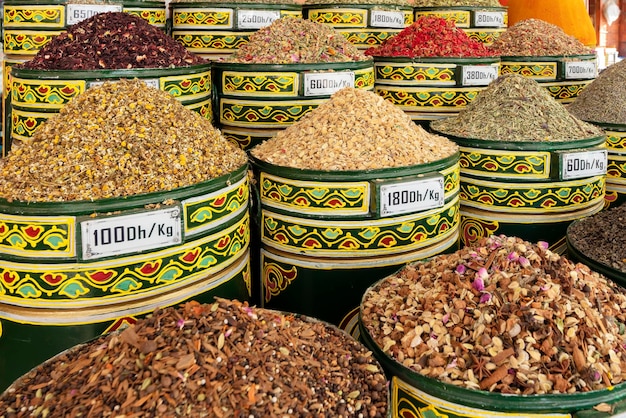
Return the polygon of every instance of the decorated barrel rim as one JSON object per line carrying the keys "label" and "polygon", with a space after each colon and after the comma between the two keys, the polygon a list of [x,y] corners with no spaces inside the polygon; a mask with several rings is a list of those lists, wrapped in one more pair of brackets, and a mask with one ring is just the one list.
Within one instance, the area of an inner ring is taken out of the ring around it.
{"label": "decorated barrel rim", "polygon": [[[456,418],[475,416],[504,417],[521,414],[526,417],[550,417],[571,418],[576,413],[586,411],[591,412],[595,406],[602,403],[613,404],[623,401],[626,396],[626,383],[621,383],[606,389],[580,393],[535,395],[517,395],[469,389],[444,382],[418,373],[404,366],[391,357],[376,343],[363,323],[361,311],[359,314],[359,326],[361,342],[372,351],[387,373],[390,383],[392,414],[402,410],[409,416],[421,416],[420,410],[427,408],[437,415],[437,411],[445,412],[448,416]],[[375,283],[366,293],[376,286]]]}
{"label": "decorated barrel rim", "polygon": [[28,56],[34,55],[55,36],[61,33],[69,26],[100,12],[124,12],[135,15],[144,19],[151,25],[165,29],[166,25],[166,10],[164,1],[126,0],[111,0],[105,3],[96,4],[92,2],[80,3],[67,2],[63,0],[8,0],[3,3],[3,43],[4,53],[8,55]]}
{"label": "decorated barrel rim", "polygon": [[211,63],[207,63],[185,67],[165,68],[150,68],[72,71],[68,70],[36,70],[14,67],[11,71],[11,93],[5,131],[5,148],[10,149],[10,141],[28,141],[43,123],[73,99],[93,85],[98,85],[106,81],[137,78],[143,80],[147,85],[168,92],[185,106],[195,111],[210,120],[213,116],[212,105]]}
{"label": "decorated barrel rim", "polygon": [[[334,92],[344,87],[351,87],[371,91],[374,87],[374,73],[373,60],[368,60],[333,63],[291,64],[253,64],[218,62],[213,62],[213,82],[215,89],[215,112],[217,125],[222,128],[227,139],[236,141],[243,145],[253,146],[267,138],[267,130],[280,130],[295,123],[330,97]],[[246,145],[240,143],[237,136],[230,137],[228,133],[235,128],[247,131]],[[258,130],[258,137],[253,134]]]}
{"label": "decorated barrel rim", "polygon": [[540,82],[561,81],[588,80],[596,77],[598,72],[597,65],[597,58],[595,54],[584,54],[580,55],[530,56],[501,56],[501,73],[506,74],[513,73],[522,75],[536,80]]}
{"label": "decorated barrel rim", "polygon": [[396,4],[384,3],[378,4],[340,3],[315,3],[311,1],[303,4],[302,9],[304,18],[315,22],[329,25],[342,34],[350,42],[360,49],[365,49],[379,45],[414,22],[413,7],[400,1]]}
{"label": "decorated barrel rim", "polygon": [[227,57],[248,41],[250,34],[279,18],[288,17],[302,18],[302,5],[293,2],[275,3],[258,3],[230,1],[225,3],[205,2],[174,1],[169,3],[172,24],[171,36],[189,50],[198,55],[215,60]]}

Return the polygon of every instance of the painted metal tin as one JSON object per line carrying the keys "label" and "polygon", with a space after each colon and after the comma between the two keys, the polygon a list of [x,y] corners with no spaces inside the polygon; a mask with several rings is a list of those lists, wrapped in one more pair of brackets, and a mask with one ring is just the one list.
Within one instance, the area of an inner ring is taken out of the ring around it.
{"label": "painted metal tin", "polygon": [[495,57],[481,58],[456,58],[448,57],[434,58],[374,57],[375,92],[399,107],[409,114],[414,121],[425,121],[437,119],[441,117],[454,115],[464,108],[499,75],[499,58]]}
{"label": "painted metal tin", "polygon": [[172,25],[171,36],[195,54],[214,60],[227,57],[248,42],[249,36],[257,30],[272,23],[273,21],[283,17],[302,18],[302,5],[295,3],[274,4],[225,2],[227,3],[177,1],[169,3]]}
{"label": "painted metal tin", "polygon": [[211,68],[210,63],[206,63],[187,67],[119,70],[98,70],[80,71],[58,70],[34,70],[12,67],[10,82],[11,83],[7,125],[5,129],[5,148],[8,152],[11,141],[28,141],[33,135],[37,128],[74,98],[92,86],[101,84],[105,81],[133,78],[141,79],[149,86],[168,92],[185,106],[213,121]]}
{"label": "painted metal tin", "polygon": [[0,322],[0,383],[9,384],[4,379],[29,369],[42,358],[115,327],[151,311],[157,306],[171,305],[192,297],[220,295],[246,300],[251,297],[251,277],[249,265],[250,222],[248,206],[249,190],[246,164],[234,172],[206,182],[165,192],[150,193],[121,198],[71,202],[0,202]]}
{"label": "painted metal tin", "polygon": [[502,33],[506,31],[508,24],[508,11],[507,7],[458,6],[457,6],[451,6],[447,7],[415,7],[415,20],[425,16],[434,16],[445,19],[452,22],[466,33],[470,39],[489,45],[493,43]]}
{"label": "painted metal tin", "polygon": [[608,207],[617,206],[626,202],[626,125],[620,124],[610,124],[590,121],[588,122],[598,126],[603,129],[606,135],[606,145],[608,153],[608,157],[605,200]]}
{"label": "painted metal tin", "polygon": [[258,186],[259,213],[256,217],[260,237],[261,303],[275,309],[286,309],[317,317],[335,324],[349,324],[357,309],[362,292],[382,274],[388,274],[406,263],[457,248],[459,219],[459,171],[458,153],[443,160],[416,166],[366,171],[317,171],[280,167],[251,157]]}
{"label": "painted metal tin", "polygon": [[322,3],[307,2],[303,6],[303,14],[304,18],[315,22],[329,25],[339,32],[360,50],[378,46],[414,22],[413,9],[409,4],[390,4]]}
{"label": "painted metal tin", "polygon": [[245,64],[222,62],[214,62],[212,66],[214,71],[213,76],[216,94],[216,122],[227,138],[237,142],[246,149],[253,146],[270,137],[276,132],[296,123],[308,113],[330,98],[333,93],[345,87],[351,87],[367,90],[374,89],[374,74],[373,61],[369,59],[364,61],[339,63],[293,64]]}

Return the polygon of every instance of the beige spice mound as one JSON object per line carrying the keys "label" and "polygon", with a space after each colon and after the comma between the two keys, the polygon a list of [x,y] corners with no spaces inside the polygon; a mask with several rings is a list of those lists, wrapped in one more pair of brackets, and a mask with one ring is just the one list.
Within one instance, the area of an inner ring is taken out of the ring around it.
{"label": "beige spice mound", "polygon": [[424,164],[440,160],[450,156],[457,152],[458,148],[453,142],[444,137],[430,134],[414,123],[408,115],[398,107],[372,92],[351,88],[344,88],[334,94],[331,98],[309,113],[298,122],[279,132],[272,138],[250,149],[251,155],[258,159],[278,166],[325,171],[373,170],[378,169],[403,167]]}
{"label": "beige spice mound", "polygon": [[8,156],[0,160],[0,198],[28,202],[92,200],[170,190],[203,182],[234,171],[248,162],[245,152],[227,141],[208,120],[184,106],[168,93],[148,86],[140,80],[124,80],[117,82],[106,82],[100,86],[92,87],[70,102],[41,126],[29,141],[11,150]]}

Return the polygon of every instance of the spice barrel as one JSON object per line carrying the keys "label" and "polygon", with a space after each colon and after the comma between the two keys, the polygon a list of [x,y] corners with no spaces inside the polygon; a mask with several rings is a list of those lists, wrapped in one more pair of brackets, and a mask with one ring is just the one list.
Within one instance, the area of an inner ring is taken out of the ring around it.
{"label": "spice barrel", "polygon": [[302,18],[302,6],[296,3],[272,4],[245,2],[240,3],[234,2],[221,3],[213,2],[206,2],[174,1],[169,4],[172,23],[171,36],[189,50],[206,58],[215,59],[223,58],[231,54],[248,41],[249,35],[278,19],[284,17]]}
{"label": "spice barrel", "polygon": [[499,59],[494,57],[476,58],[420,58],[384,57],[374,56],[375,92],[398,106],[411,116],[414,121],[427,121],[452,115],[463,109],[492,81],[499,76]]}
{"label": "spice barrel", "polygon": [[308,2],[303,5],[303,17],[312,21],[329,25],[342,34],[350,42],[361,49],[366,49],[380,44],[414,22],[413,9],[408,3],[404,4],[400,2],[396,4],[384,3],[378,4],[338,3]]}
{"label": "spice barrel", "polygon": [[213,63],[213,77],[216,93],[215,101],[216,123],[226,138],[238,142],[242,148],[247,149],[270,137],[277,131],[292,125],[329,98],[336,91],[347,86],[370,91],[374,88],[374,74],[373,61],[369,60],[353,62],[302,64],[253,64],[218,62]]}
{"label": "spice barrel", "polygon": [[461,207],[461,242],[469,245],[478,238],[495,234],[516,235],[526,240],[556,242],[564,238],[567,226],[571,221],[600,211],[604,205],[607,154],[604,136],[564,142],[541,143],[530,141],[488,141],[479,139],[461,138],[448,135],[460,148],[461,183],[460,187]]}
{"label": "spice barrel", "polygon": [[450,6],[446,7],[415,7],[415,20],[425,16],[436,16],[454,22],[455,25],[460,28],[472,39],[483,43],[489,45],[495,41],[506,29],[508,24],[508,13],[506,7],[466,6]]}
{"label": "spice barrel", "polygon": [[186,107],[197,112],[207,119],[212,120],[212,88],[210,63],[186,67],[120,70],[98,70],[80,71],[58,70],[35,70],[12,67],[11,88],[11,97],[9,103],[7,126],[5,128],[5,147],[7,152],[12,141],[28,141],[39,126],[56,113],[71,100],[92,86],[101,84],[105,81],[138,78],[148,85],[167,92],[177,99]]}
{"label": "spice barrel", "polygon": [[248,183],[247,164],[229,174],[201,183],[164,192],[141,194],[129,197],[70,202],[5,202],[0,203],[1,237],[0,246],[2,250],[0,288],[3,295],[0,307],[0,387],[5,387],[18,376],[57,352],[128,323],[158,307],[173,305],[189,298],[207,300],[216,295],[246,300],[250,297]]}
{"label": "spice barrel", "polygon": [[536,80],[557,100],[563,103],[568,103],[577,98],[581,91],[594,80],[598,73],[597,68],[597,59],[595,55],[563,56],[530,56],[526,57],[516,56],[501,56],[500,74],[518,74]]}
{"label": "spice barrel", "polygon": [[388,274],[407,262],[424,258],[456,248],[458,240],[459,177],[458,152],[446,158],[427,164],[399,168],[362,171],[317,171],[276,166],[251,157],[257,180],[260,208],[257,219],[261,244],[261,303],[268,308],[298,312],[348,327],[354,318],[363,291],[383,274]]}

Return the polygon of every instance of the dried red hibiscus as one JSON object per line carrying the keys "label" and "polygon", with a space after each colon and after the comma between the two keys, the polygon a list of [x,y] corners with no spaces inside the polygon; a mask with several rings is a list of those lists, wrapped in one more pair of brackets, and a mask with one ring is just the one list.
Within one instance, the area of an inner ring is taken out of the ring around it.
{"label": "dried red hibiscus", "polygon": [[206,62],[203,58],[190,52],[182,45],[169,36],[161,29],[151,25],[142,18],[121,12],[110,12],[97,14],[72,26],[54,38],[47,44],[30,60],[21,64],[22,68],[44,70],[81,70],[184,67]]}
{"label": "dried red hibiscus", "polygon": [[483,57],[495,55],[485,45],[468,37],[464,31],[456,27],[454,23],[435,16],[424,16],[394,36],[383,42],[380,46],[370,48],[365,51],[365,55],[376,56],[399,57]]}

